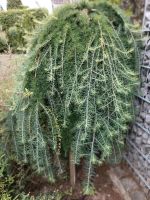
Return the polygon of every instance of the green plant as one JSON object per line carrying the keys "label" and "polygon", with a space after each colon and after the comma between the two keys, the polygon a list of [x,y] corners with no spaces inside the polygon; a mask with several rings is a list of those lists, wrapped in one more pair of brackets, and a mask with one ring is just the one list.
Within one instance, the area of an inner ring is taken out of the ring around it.
{"label": "green plant", "polygon": [[[2,27],[2,30],[7,32],[14,24],[19,23],[20,19],[23,15],[26,16],[27,14],[27,16],[32,14],[32,15],[36,17],[34,18],[38,21],[42,21],[42,19],[44,19],[48,14],[47,10],[45,9],[18,9],[14,10],[9,10],[5,12],[3,11],[0,12],[0,23]],[[30,23],[30,21],[29,21],[26,23]]]}
{"label": "green plant", "polygon": [[[11,166],[12,168],[10,160],[7,157],[6,159],[6,154],[5,156],[1,150],[0,152],[0,200],[29,200],[34,199],[36,198],[31,198],[29,195],[25,194],[22,192],[19,184],[17,185],[16,185],[17,183],[15,179],[17,178],[14,176],[12,176],[12,172],[10,172]],[[20,176],[24,174],[17,174],[17,176],[19,176],[20,180],[22,177]]]}
{"label": "green plant", "polygon": [[13,178],[12,177],[7,175],[7,160],[3,154],[2,153],[1,151],[0,154],[0,194],[1,200],[11,200],[11,192],[12,194],[11,186],[13,182]]}
{"label": "green plant", "polygon": [[0,53],[2,53],[8,50],[8,41],[6,37],[6,34],[2,32],[0,32]]}
{"label": "green plant", "polygon": [[19,29],[15,26],[12,27],[8,30],[7,35],[9,43],[10,46],[13,52],[16,52],[23,49],[23,47],[25,47],[24,31],[24,29],[20,30],[22,29]]}
{"label": "green plant", "polygon": [[14,141],[14,151],[17,159],[30,164],[41,174],[47,177],[52,183],[64,171],[64,161],[70,154],[70,174],[75,183],[75,164],[80,164],[81,158],[84,159],[86,176],[84,186],[84,193],[87,194],[93,192],[93,186],[91,180],[94,173],[94,166],[100,164],[110,158],[116,161],[121,150],[128,125],[132,118],[132,98],[137,81],[136,66],[137,52],[134,39],[128,27],[119,11],[117,11],[111,5],[104,3],[97,4],[82,2],[80,4],[68,5],[55,12],[54,16],[50,17],[42,28],[35,36],[33,40],[27,61],[25,62],[26,70],[24,81],[19,93],[22,94],[15,100],[16,106],[11,116],[12,120],[12,132],[11,136]]}
{"label": "green plant", "polygon": [[[26,50],[26,46],[28,39],[28,37],[32,35],[33,30],[34,30],[38,23],[37,19],[36,21],[36,16],[31,12],[27,12],[29,13],[26,13],[21,16],[19,21],[15,23],[15,25],[10,28],[9,29],[7,33],[8,41],[9,39],[9,44],[13,51],[16,51],[14,52],[21,50],[19,51],[24,51]],[[14,39],[15,37],[15,41]]]}
{"label": "green plant", "polygon": [[2,28],[3,32],[4,30],[6,34],[8,39],[8,43],[11,48],[13,52],[22,52],[26,51],[26,46],[28,38],[28,37],[32,35],[32,33],[42,20],[44,18],[47,16],[47,11],[44,9],[33,9],[29,10],[25,9],[16,10],[9,10],[6,12],[1,12],[0,15],[0,21]]}
{"label": "green plant", "polygon": [[27,195],[23,193],[19,194],[15,199],[16,200],[62,200],[62,199],[64,195],[58,192],[59,191],[54,192],[56,191],[52,192],[49,194],[50,193],[46,194],[42,194],[37,196],[33,196]]}

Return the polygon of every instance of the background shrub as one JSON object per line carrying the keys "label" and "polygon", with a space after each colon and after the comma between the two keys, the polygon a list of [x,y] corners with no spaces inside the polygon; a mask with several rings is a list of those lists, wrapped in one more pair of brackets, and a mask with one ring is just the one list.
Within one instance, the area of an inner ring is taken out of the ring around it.
{"label": "background shrub", "polygon": [[0,53],[2,53],[8,50],[8,40],[5,33],[4,32],[0,32]]}
{"label": "background shrub", "polygon": [[31,36],[32,32],[39,24],[48,14],[47,10],[45,9],[23,9],[19,10],[15,9],[17,10],[9,10],[6,12],[0,12],[0,22],[2,30],[3,31],[5,32],[8,39],[8,43],[13,52],[24,52],[26,49],[27,40],[28,36]]}
{"label": "background shrub", "polygon": [[7,0],[7,8],[10,9],[15,9],[19,8],[22,4],[21,0]]}
{"label": "background shrub", "polygon": [[[19,23],[21,17],[22,19],[22,16],[28,16],[29,14],[33,16],[36,20],[41,21],[48,15],[48,11],[45,9],[18,9],[14,10],[9,10],[6,12],[2,11],[1,13],[0,11],[0,24],[2,28],[3,31],[8,31],[14,24]],[[26,22],[29,23],[30,23],[30,21]]]}
{"label": "background shrub", "polygon": [[7,35],[10,47],[11,47],[12,52],[18,52],[20,51],[18,50],[23,51],[23,47],[25,47],[24,31],[19,29],[15,26],[12,27],[8,30]]}

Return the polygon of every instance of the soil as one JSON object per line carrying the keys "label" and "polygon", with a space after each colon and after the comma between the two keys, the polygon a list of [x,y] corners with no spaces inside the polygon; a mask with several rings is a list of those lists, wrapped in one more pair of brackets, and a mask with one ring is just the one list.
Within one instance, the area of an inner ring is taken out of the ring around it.
{"label": "soil", "polygon": [[[84,176],[81,166],[77,169],[77,182],[75,188],[72,190],[68,181],[62,180],[58,181],[57,184],[53,184],[53,185],[50,184],[45,180],[40,177],[36,176],[33,176],[30,181],[30,182],[27,183],[26,192],[31,194],[32,195],[37,195],[41,193],[49,194],[56,193],[60,193],[62,196],[61,200],[123,200],[123,199],[119,193],[119,192],[114,186],[108,175],[109,166],[105,164],[103,166],[96,168],[95,172],[95,176],[93,178],[93,183],[95,188],[95,192],[94,195],[89,196],[83,195],[83,190],[82,192]],[[58,199],[53,198],[56,200]]]}

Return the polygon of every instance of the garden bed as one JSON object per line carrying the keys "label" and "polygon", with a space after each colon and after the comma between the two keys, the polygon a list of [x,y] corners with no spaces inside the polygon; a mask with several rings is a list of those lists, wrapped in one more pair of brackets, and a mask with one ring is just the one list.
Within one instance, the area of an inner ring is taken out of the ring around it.
{"label": "garden bed", "polygon": [[36,195],[43,194],[49,195],[53,196],[55,200],[61,199],[62,200],[123,200],[123,198],[119,191],[113,184],[109,176],[108,171],[110,170],[110,166],[108,165],[104,165],[100,167],[97,167],[95,175],[93,178],[93,183],[95,187],[95,194],[90,196],[84,195],[83,194],[83,187],[82,182],[84,178],[84,174],[82,169],[80,168],[82,167],[78,167],[77,172],[77,182],[75,187],[72,191],[72,189],[69,182],[65,180],[61,180],[57,181],[57,183],[52,185],[50,184],[44,179],[40,177],[36,176],[31,176],[31,177],[30,181],[26,183],[26,192],[36,196]]}

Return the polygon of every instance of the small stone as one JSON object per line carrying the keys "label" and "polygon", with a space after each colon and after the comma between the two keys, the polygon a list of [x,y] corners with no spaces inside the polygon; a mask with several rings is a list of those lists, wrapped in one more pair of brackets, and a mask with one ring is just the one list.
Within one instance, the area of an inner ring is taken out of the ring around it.
{"label": "small stone", "polygon": [[147,79],[149,83],[150,81],[150,72],[147,76]]}
{"label": "small stone", "polygon": [[150,144],[150,138],[148,138],[147,143],[148,144]]}
{"label": "small stone", "polygon": [[133,132],[135,132],[136,134],[137,130],[137,126],[135,124],[133,127]]}
{"label": "small stone", "polygon": [[128,152],[128,158],[131,162],[133,160],[133,156],[131,152]]}
{"label": "small stone", "polygon": [[144,139],[148,139],[148,134],[147,133],[143,133],[142,138]]}
{"label": "small stone", "polygon": [[[145,145],[143,148],[144,155],[145,154],[149,154],[150,150],[150,145]],[[148,141],[148,140],[147,139],[147,141]]]}
{"label": "small stone", "polygon": [[134,191],[129,195],[131,196],[131,200],[147,200],[145,195],[144,192],[140,191]]}
{"label": "small stone", "polygon": [[147,139],[143,139],[142,141],[144,145],[145,144],[147,143]]}
{"label": "small stone", "polygon": [[143,132],[141,128],[137,128],[137,135],[140,136],[144,133]]}
{"label": "small stone", "polygon": [[137,167],[140,168],[141,168],[141,162],[138,162]]}
{"label": "small stone", "polygon": [[143,97],[147,95],[147,88],[146,90],[143,86],[143,88],[141,88],[141,96],[143,96]]}
{"label": "small stone", "polygon": [[146,97],[146,99],[150,100],[150,94],[147,94]]}
{"label": "small stone", "polygon": [[143,106],[144,110],[146,110],[150,109],[150,105],[146,102],[144,102]]}
{"label": "small stone", "polygon": [[139,116],[140,116],[144,121],[146,117],[146,113],[142,112],[141,112]]}
{"label": "small stone", "polygon": [[127,192],[130,191],[137,189],[138,187],[136,183],[133,179],[129,178],[125,178],[121,180],[122,183],[124,187]]}
{"label": "small stone", "polygon": [[145,28],[148,28],[149,31],[150,23],[148,20],[145,24]]}
{"label": "small stone", "polygon": [[146,123],[149,124],[150,124],[150,114],[147,114],[145,120]]}
{"label": "small stone", "polygon": [[136,120],[137,122],[142,123],[144,121],[139,117],[137,117]]}
{"label": "small stone", "polygon": [[146,80],[146,78],[143,74],[141,77],[142,82],[145,82]]}
{"label": "small stone", "polygon": [[131,133],[130,135],[130,139],[133,140],[135,139],[135,134]]}
{"label": "small stone", "polygon": [[144,128],[149,129],[149,125],[146,123],[144,123]]}
{"label": "small stone", "polygon": [[135,140],[137,144],[141,144],[142,140],[141,137],[136,137],[136,139]]}
{"label": "small stone", "polygon": [[138,157],[137,153],[133,153],[132,155],[134,160],[136,160],[134,161],[138,160],[139,155]]}
{"label": "small stone", "polygon": [[149,84],[148,83],[144,83],[143,85],[145,89],[148,89]]}
{"label": "small stone", "polygon": [[150,178],[150,170],[148,170],[147,174]]}

